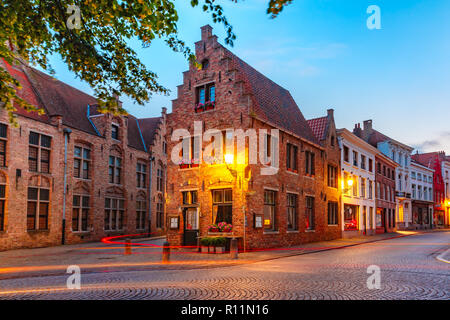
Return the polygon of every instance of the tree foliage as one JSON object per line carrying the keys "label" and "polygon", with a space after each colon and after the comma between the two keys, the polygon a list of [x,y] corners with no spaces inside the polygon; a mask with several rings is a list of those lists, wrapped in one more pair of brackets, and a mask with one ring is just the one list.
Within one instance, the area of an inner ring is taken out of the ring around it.
{"label": "tree foliage", "polygon": [[[62,60],[75,75],[88,83],[93,89],[98,100],[101,111],[117,114],[126,113],[113,97],[125,94],[141,105],[148,101],[153,93],[168,94],[168,89],[158,83],[158,77],[140,61],[136,53],[126,42],[130,39],[139,39],[145,48],[156,38],[163,39],[172,50],[182,53],[191,63],[196,63],[194,54],[184,42],[178,38],[178,15],[173,0],[0,0],[0,57],[10,64],[17,63],[17,56],[52,73],[48,59],[49,55],[58,54]],[[28,111],[36,110],[42,112],[19,97],[16,91],[21,85],[7,72],[0,67],[0,105],[8,111],[11,122],[15,123],[14,113],[16,104]],[[223,8],[213,0],[191,0],[191,7],[199,7],[211,15],[213,22],[222,24],[228,33],[224,43],[232,45],[236,37],[231,26],[223,13]],[[68,21],[72,13],[67,9],[73,5],[79,7],[80,28],[69,28]]]}

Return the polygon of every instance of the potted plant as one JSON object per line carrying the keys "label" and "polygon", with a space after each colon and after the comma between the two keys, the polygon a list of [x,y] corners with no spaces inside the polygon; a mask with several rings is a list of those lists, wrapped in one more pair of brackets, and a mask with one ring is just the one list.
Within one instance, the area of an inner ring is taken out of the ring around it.
{"label": "potted plant", "polygon": [[216,224],[212,224],[208,226],[208,232],[220,232],[219,228]]}
{"label": "potted plant", "polygon": [[225,252],[226,237],[217,237],[214,242],[215,248],[215,253],[221,254]]}
{"label": "potted plant", "polygon": [[204,107],[205,111],[206,111],[214,109],[215,105],[215,102],[213,101],[207,101],[205,104],[205,109]]}
{"label": "potted plant", "polygon": [[220,222],[218,225],[219,231],[222,232],[227,232],[227,233],[232,231],[232,225],[225,222]]}
{"label": "potted plant", "polygon": [[201,253],[208,253],[209,251],[209,246],[211,242],[211,238],[207,237],[203,238],[202,237],[200,241],[201,247]]}
{"label": "potted plant", "polygon": [[203,103],[199,103],[195,106],[194,110],[195,108],[195,113],[198,113],[204,111],[204,109],[205,105]]}

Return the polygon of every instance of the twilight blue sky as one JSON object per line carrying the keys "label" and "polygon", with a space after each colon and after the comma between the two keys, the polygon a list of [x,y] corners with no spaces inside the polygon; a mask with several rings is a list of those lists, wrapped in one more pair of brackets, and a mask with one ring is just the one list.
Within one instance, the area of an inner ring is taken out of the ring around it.
{"label": "twilight blue sky", "polygon": [[[324,115],[327,108],[334,107],[337,126],[352,129],[356,122],[373,118],[375,128],[391,137],[424,151],[444,150],[450,155],[450,0],[295,0],[290,6],[286,7],[278,18],[271,20],[265,13],[268,0],[241,0],[236,4],[228,0],[218,0],[225,9],[225,13],[237,35],[234,47],[230,49],[244,60],[277,83],[289,90],[307,119]],[[162,105],[171,110],[171,99],[176,98],[176,86],[182,83],[182,72],[188,69],[188,63],[181,54],[174,53],[160,41],[155,41],[150,48],[142,49],[137,41],[130,43],[150,69],[158,74],[161,83],[172,91],[170,96],[155,95],[145,107],[134,105],[127,97],[122,97],[127,111],[138,117],[150,117],[159,115]],[[179,24],[180,38],[192,47],[194,42],[200,40],[200,26],[211,23],[222,44],[225,36],[224,27],[212,23],[209,14],[203,13],[200,8],[192,9],[187,0],[175,0],[180,19]],[[58,58],[54,57],[51,61],[56,73],[55,77],[91,94],[88,86],[75,78]],[[370,30],[365,26],[368,15],[365,11],[369,5],[378,5],[381,10],[381,30]]]}

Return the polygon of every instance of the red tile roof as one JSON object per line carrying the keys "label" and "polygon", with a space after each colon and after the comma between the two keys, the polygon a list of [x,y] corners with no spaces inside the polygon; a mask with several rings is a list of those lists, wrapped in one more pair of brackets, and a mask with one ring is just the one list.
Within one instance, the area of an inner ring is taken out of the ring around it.
{"label": "red tile roof", "polygon": [[[90,115],[99,114],[96,109],[97,103],[97,99],[40,71],[26,65],[15,66],[11,66],[5,62],[0,61],[0,67],[3,67],[21,83],[22,88],[18,93],[20,97],[32,104],[45,110],[45,115],[38,115],[36,112],[30,113],[18,107],[16,114],[32,118],[39,121],[49,123],[49,117],[56,115],[61,115],[63,120],[63,124],[70,127],[95,135],[97,135],[97,131],[89,120],[88,109],[88,105],[90,105]],[[148,119],[142,119],[143,128],[136,118],[128,114],[128,142],[130,146],[140,150],[145,151],[144,142],[147,147],[153,142],[153,136],[156,130],[152,125],[146,125]],[[139,130],[139,126],[141,126],[142,136]],[[150,119],[162,119],[159,117]],[[149,132],[145,132],[148,128]]]}
{"label": "red tile roof", "polygon": [[326,115],[325,117],[321,117],[313,119],[307,120],[308,123],[317,139],[320,141],[324,140],[326,138],[326,134],[328,123],[328,118]]}
{"label": "red tile roof", "polygon": [[234,65],[240,72],[243,77],[245,91],[251,94],[251,98],[254,106],[254,111],[261,120],[269,122],[280,128],[293,133],[298,136],[318,145],[319,142],[311,129],[289,91],[283,88],[259,72],[235,55],[229,50],[222,46],[226,55],[231,59]]}
{"label": "red tile roof", "polygon": [[447,156],[442,152],[430,152],[428,153],[414,154],[411,156],[413,160],[425,166],[432,168],[435,161],[441,162],[446,160]]}
{"label": "red tile roof", "polygon": [[162,121],[162,117],[153,117],[155,118],[151,118],[137,119],[141,132],[147,148],[149,150],[154,141],[155,135]]}

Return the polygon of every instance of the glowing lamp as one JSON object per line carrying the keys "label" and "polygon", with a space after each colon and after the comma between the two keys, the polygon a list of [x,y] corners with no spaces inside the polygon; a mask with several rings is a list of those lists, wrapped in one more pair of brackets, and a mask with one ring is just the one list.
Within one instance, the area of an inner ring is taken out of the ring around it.
{"label": "glowing lamp", "polygon": [[225,154],[225,162],[228,164],[232,164],[234,160],[234,158],[233,154]]}
{"label": "glowing lamp", "polygon": [[349,187],[353,186],[354,181],[351,179],[350,179],[347,181],[348,185],[349,186],[351,186]]}

